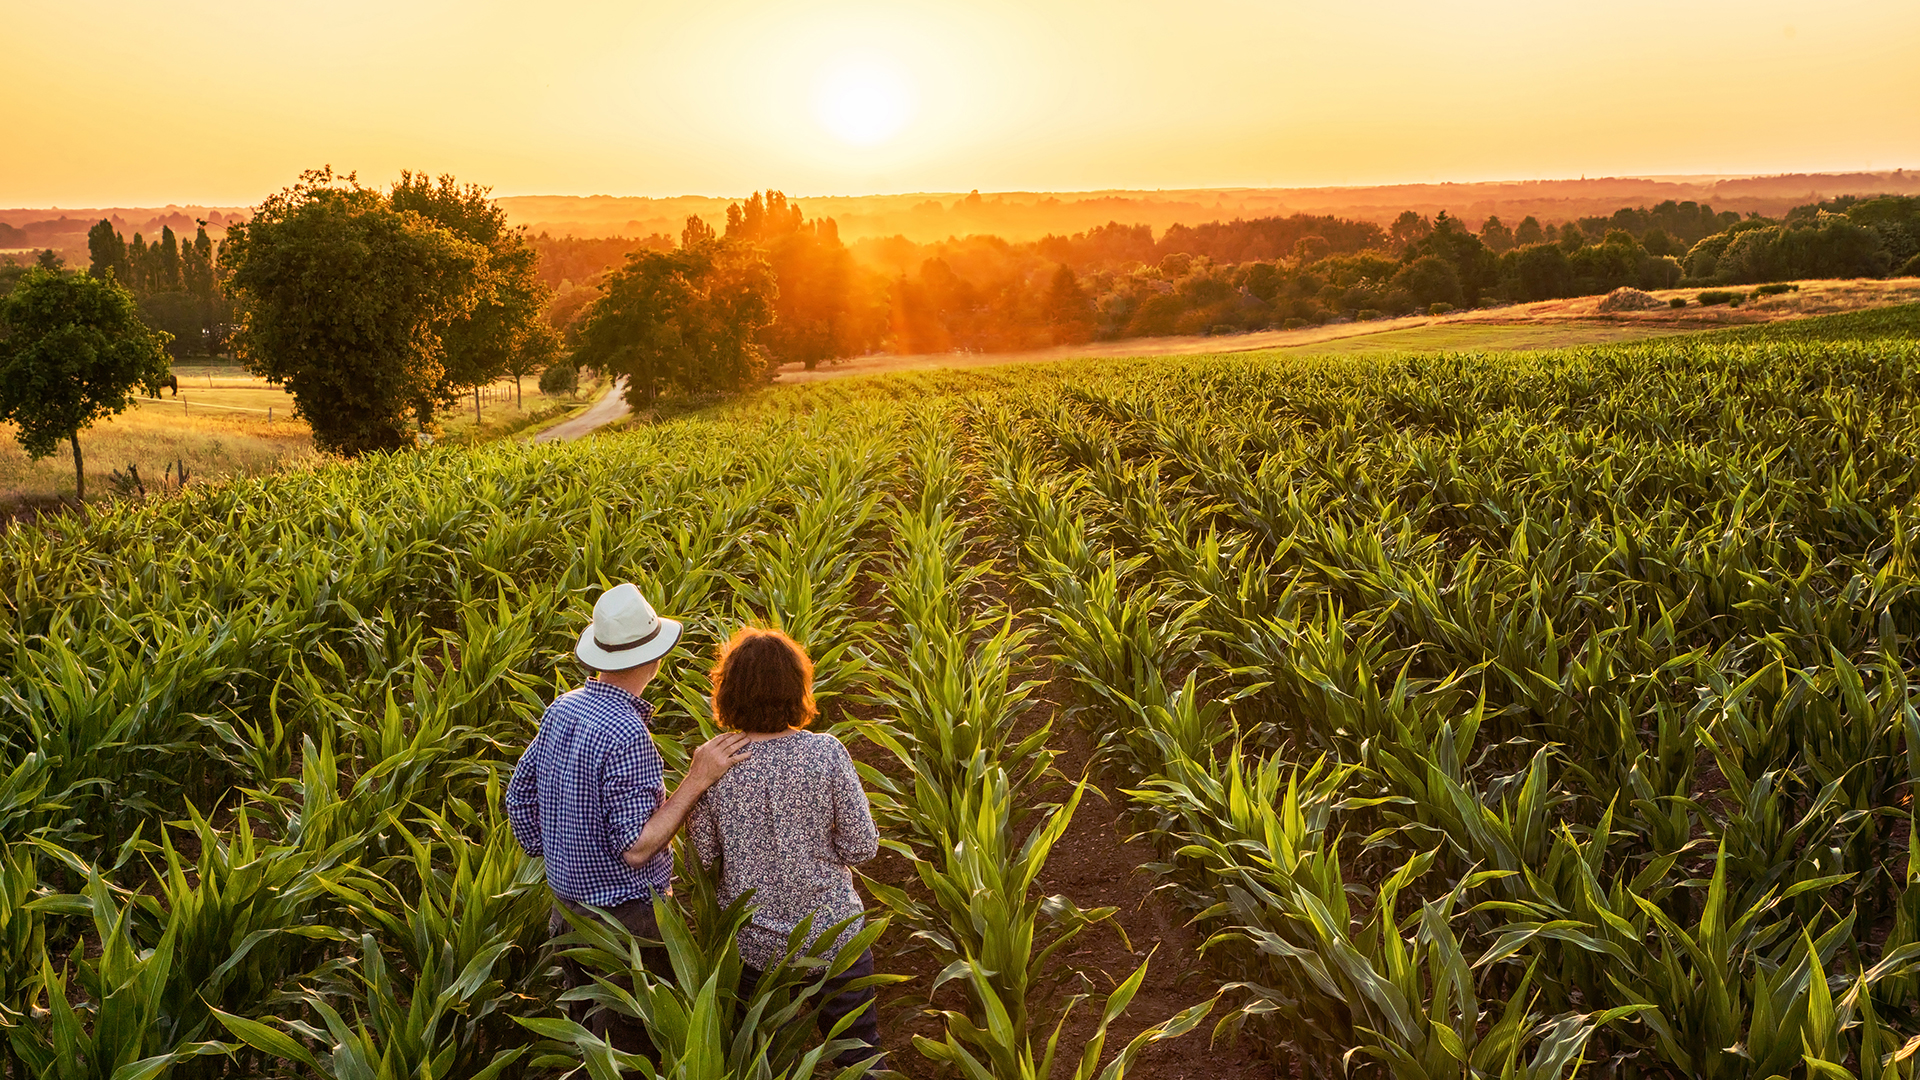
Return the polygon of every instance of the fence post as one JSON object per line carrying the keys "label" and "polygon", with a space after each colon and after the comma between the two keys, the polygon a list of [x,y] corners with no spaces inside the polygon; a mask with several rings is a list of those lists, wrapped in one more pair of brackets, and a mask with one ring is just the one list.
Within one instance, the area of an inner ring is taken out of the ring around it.
{"label": "fence post", "polygon": [[273,422],[273,410],[270,405],[267,409],[267,421],[270,427]]}

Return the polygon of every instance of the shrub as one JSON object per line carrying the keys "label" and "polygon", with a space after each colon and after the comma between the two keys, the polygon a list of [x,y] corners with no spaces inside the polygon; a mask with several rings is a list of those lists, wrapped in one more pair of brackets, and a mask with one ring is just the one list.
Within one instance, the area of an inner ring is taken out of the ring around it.
{"label": "shrub", "polygon": [[1735,303],[1740,297],[1740,293],[1724,290],[1710,290],[1699,293],[1697,299],[1701,306],[1711,306]]}
{"label": "shrub", "polygon": [[1683,308],[1687,306],[1687,300],[1683,297],[1671,297],[1668,303],[1670,308],[1677,309]]}
{"label": "shrub", "polygon": [[1455,310],[1455,305],[1445,302],[1436,302],[1428,305],[1427,312],[1430,315],[1436,316],[1445,314]]}
{"label": "shrub", "polygon": [[1598,310],[1602,312],[1636,311],[1652,309],[1660,307],[1660,302],[1648,293],[1633,287],[1623,286],[1612,291],[1599,303]]}
{"label": "shrub", "polygon": [[1359,321],[1371,321],[1379,319],[1383,317],[1383,313],[1379,310],[1370,308],[1365,308],[1356,312],[1355,318]]}
{"label": "shrub", "polygon": [[1395,274],[1391,282],[1396,290],[1402,290],[1410,296],[1410,303],[1416,303],[1423,307],[1437,303],[1458,304],[1462,299],[1462,285],[1456,268],[1448,260],[1432,255],[1425,255],[1411,262]]}
{"label": "shrub", "polygon": [[1308,320],[1296,317],[1292,317],[1284,320],[1282,328],[1288,330],[1296,329],[1308,325]]}
{"label": "shrub", "polygon": [[1799,291],[1798,284],[1782,283],[1776,283],[1761,286],[1752,292],[1752,299],[1758,299],[1763,297]]}
{"label": "shrub", "polygon": [[538,384],[541,392],[549,396],[564,394],[571,396],[578,391],[579,370],[576,365],[562,362],[549,365],[543,370]]}
{"label": "shrub", "polygon": [[1916,254],[1901,267],[1898,272],[1899,276],[1915,277],[1920,276],[1920,254]]}

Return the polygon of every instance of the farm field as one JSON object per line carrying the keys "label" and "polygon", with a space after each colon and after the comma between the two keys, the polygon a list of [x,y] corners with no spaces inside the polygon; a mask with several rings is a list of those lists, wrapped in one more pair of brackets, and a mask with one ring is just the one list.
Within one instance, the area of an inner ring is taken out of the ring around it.
{"label": "farm field", "polygon": [[[681,419],[569,444],[492,443],[252,476],[0,533],[0,1022],[10,1076],[426,1078],[611,1076],[602,1050],[560,1018],[541,871],[510,839],[499,794],[547,699],[575,681],[570,644],[603,585],[628,578],[689,629],[650,692],[670,767],[711,729],[704,674],[715,645],[743,620],[781,625],[814,651],[823,717],[861,763],[885,847],[864,881],[879,958],[891,1064],[914,1077],[1331,1076],[1911,1077],[1920,1035],[1920,863],[1911,793],[1920,779],[1915,522],[1920,476],[1920,304],[1679,337],[1551,350],[1181,356],[911,373],[782,387]],[[729,912],[682,859],[673,974],[640,998],[672,1076],[832,1076],[802,1058],[811,1024],[734,1029],[749,1008],[788,1017],[797,970],[736,1001]],[[582,930],[573,946],[611,970],[610,943]]]}

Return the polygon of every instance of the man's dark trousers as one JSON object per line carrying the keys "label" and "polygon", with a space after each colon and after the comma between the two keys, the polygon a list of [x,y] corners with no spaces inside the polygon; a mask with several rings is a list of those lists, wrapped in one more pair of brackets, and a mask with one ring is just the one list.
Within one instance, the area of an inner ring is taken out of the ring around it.
{"label": "man's dark trousers", "polygon": [[[605,1009],[588,1016],[595,1002],[589,1001],[567,1002],[570,1018],[616,1049],[653,1058],[656,1052],[645,1028],[639,1020]],[[660,936],[651,899],[638,898],[605,910],[638,939],[658,942]],[[571,930],[563,910],[572,912],[576,917],[598,922],[600,918],[591,907],[555,896],[556,903],[549,920],[549,937],[556,937]],[[671,976],[671,961],[663,946],[642,946],[640,955],[643,968],[654,975]],[[594,978],[586,967],[571,959],[561,959],[561,967],[569,988],[595,985]],[[617,984],[631,988],[625,979],[614,979]]]}

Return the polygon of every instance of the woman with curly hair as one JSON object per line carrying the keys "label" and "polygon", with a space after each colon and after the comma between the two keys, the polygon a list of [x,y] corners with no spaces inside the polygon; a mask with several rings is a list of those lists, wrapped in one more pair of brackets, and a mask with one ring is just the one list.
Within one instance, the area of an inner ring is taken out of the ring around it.
{"label": "woman with curly hair", "polygon": [[[737,940],[745,972],[743,996],[786,951],[790,933],[809,915],[813,921],[806,949],[831,955],[858,929],[865,906],[855,889],[850,867],[874,857],[878,849],[877,831],[849,753],[835,736],[805,730],[818,713],[811,693],[813,666],[803,647],[780,631],[746,628],[725,644],[713,675],[715,715],[721,726],[747,736],[750,756],[709,787],[690,813],[686,830],[703,865],[721,859],[720,902],[727,905],[750,889],[755,910]],[[872,987],[846,990],[847,983],[874,974],[870,949],[845,973],[830,980],[822,991],[817,1020],[823,1034],[854,1010],[867,1005],[843,1035],[865,1041],[871,1049],[846,1051],[835,1062],[843,1066],[864,1060],[880,1047]],[[857,919],[830,947],[814,949],[822,930],[849,918]]]}

